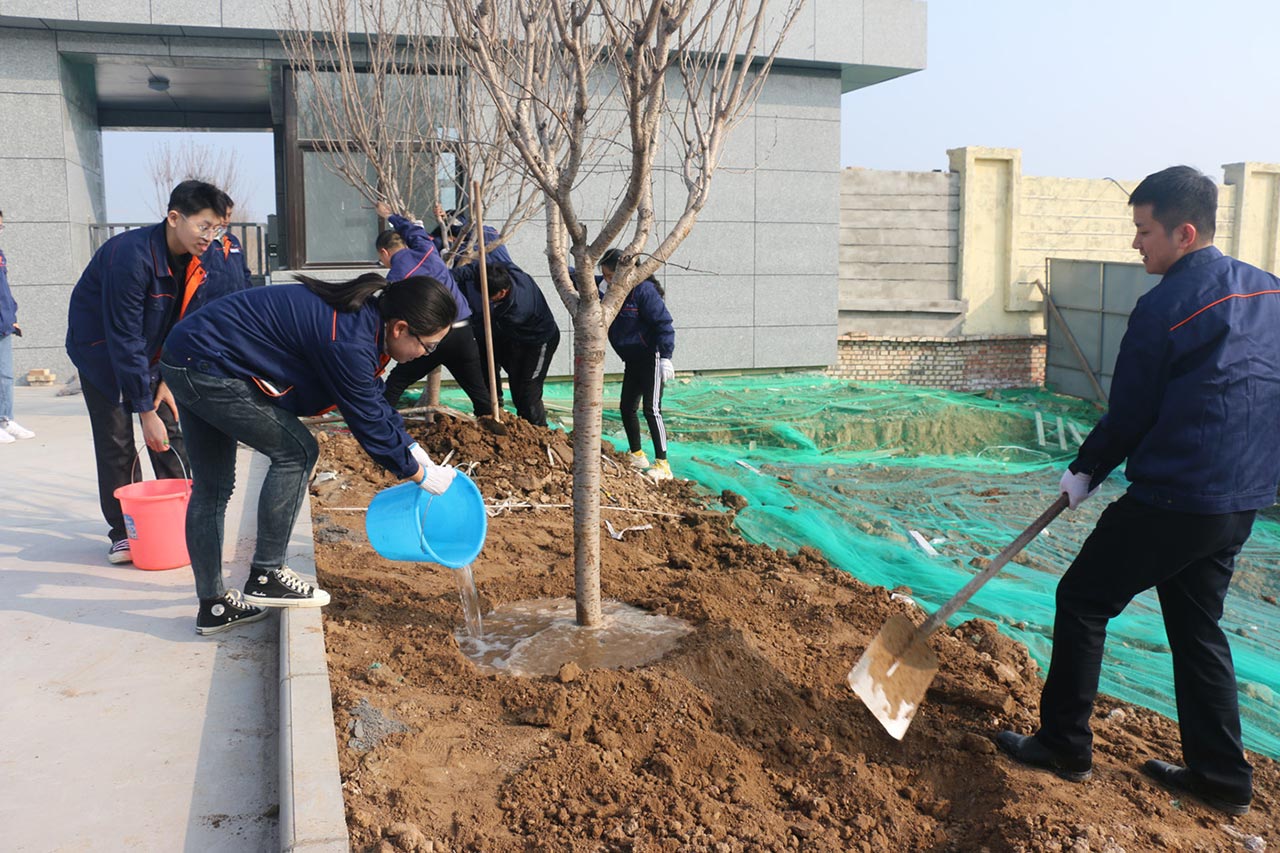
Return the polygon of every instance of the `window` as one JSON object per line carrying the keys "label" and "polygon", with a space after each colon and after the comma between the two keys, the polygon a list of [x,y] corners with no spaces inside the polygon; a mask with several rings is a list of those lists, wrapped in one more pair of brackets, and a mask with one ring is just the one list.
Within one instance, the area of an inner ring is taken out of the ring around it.
{"label": "window", "polygon": [[[322,111],[315,107],[315,85],[338,87],[338,74],[321,74],[317,79],[307,71],[286,72],[285,159],[288,211],[287,265],[295,269],[318,266],[355,268],[377,266],[375,243],[380,224],[371,204],[332,167],[337,158],[321,135]],[[407,141],[403,153],[416,178],[410,205],[431,230],[436,224],[430,213],[436,200],[430,173],[434,170],[439,187],[439,201],[447,210],[456,207],[462,182],[457,155],[451,152],[434,153],[420,141],[430,137],[457,140],[457,131],[431,125],[430,109],[415,107],[404,111],[409,118],[402,135]],[[429,102],[431,89],[405,89],[404,102]],[[431,77],[431,85],[452,85],[449,77]],[[366,171],[370,184],[377,180],[371,164]],[[402,88],[403,81],[391,77],[392,83]]]}

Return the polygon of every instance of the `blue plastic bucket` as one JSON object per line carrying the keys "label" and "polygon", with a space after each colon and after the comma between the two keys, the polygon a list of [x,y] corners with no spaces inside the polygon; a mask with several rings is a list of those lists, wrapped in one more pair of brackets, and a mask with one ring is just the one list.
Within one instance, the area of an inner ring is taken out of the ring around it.
{"label": "blue plastic bucket", "polygon": [[366,514],[366,532],[372,546],[378,554],[389,560],[435,562],[454,570],[472,563],[481,551],[487,532],[487,517],[482,496],[474,483],[463,472],[458,472],[448,490],[443,495],[431,495],[411,481],[383,490],[374,497]]}

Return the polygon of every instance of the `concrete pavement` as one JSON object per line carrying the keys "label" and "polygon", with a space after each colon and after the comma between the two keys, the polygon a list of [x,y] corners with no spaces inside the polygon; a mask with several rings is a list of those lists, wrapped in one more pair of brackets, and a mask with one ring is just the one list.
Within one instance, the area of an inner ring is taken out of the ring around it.
{"label": "concrete pavement", "polygon": [[[190,568],[150,572],[106,562],[106,526],[99,511],[89,423],[81,396],[57,397],[54,388],[16,388],[15,419],[37,433],[36,438],[0,446],[0,742],[0,847],[14,851],[247,851],[347,849],[319,610],[296,611],[202,639],[194,633],[196,602]],[[257,491],[266,459],[241,449],[238,487],[227,514],[227,586],[243,585],[252,548]],[[291,542],[290,565],[305,576],[314,572],[308,507]]]}

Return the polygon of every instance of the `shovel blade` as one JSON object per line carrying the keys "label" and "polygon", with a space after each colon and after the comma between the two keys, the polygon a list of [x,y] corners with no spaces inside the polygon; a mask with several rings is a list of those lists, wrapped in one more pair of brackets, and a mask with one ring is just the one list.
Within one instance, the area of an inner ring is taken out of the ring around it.
{"label": "shovel blade", "polygon": [[850,672],[847,680],[850,687],[892,737],[899,740],[903,738],[938,669],[936,656],[922,637],[918,642],[914,624],[902,615],[895,615],[887,621]]}

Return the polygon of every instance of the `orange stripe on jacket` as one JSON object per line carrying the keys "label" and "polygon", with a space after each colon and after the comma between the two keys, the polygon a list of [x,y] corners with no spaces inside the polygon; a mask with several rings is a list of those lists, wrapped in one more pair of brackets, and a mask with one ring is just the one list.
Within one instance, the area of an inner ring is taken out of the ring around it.
{"label": "orange stripe on jacket", "polygon": [[207,272],[203,267],[198,257],[193,256],[188,264],[183,299],[179,314],[179,319],[184,316],[194,295],[199,288],[207,279]]}
{"label": "orange stripe on jacket", "polygon": [[1244,299],[1262,295],[1276,294],[1280,294],[1280,290],[1267,290],[1248,294],[1231,294],[1215,301],[1203,307],[1176,324],[1170,327],[1169,331],[1173,331],[1184,325],[1202,313],[1218,305],[1231,299]]}

